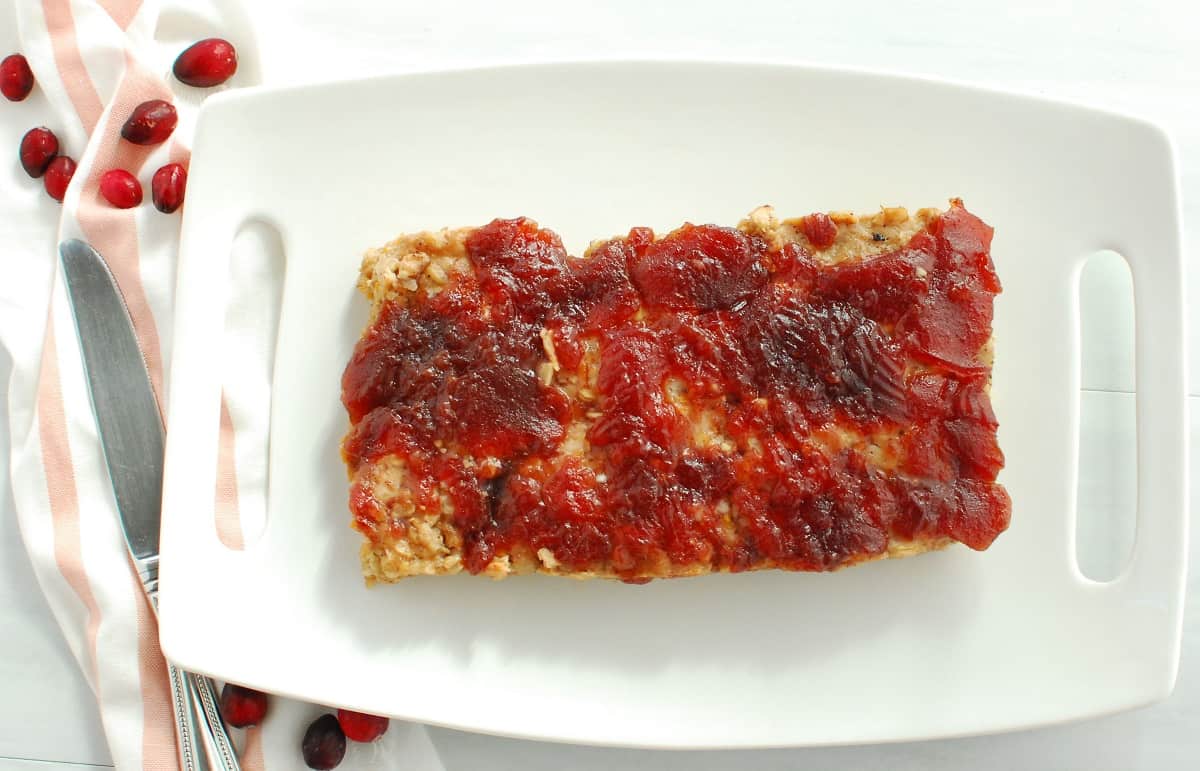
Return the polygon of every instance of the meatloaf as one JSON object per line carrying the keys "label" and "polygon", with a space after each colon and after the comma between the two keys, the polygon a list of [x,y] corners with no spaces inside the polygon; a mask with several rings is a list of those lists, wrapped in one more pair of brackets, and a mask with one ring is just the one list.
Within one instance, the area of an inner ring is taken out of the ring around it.
{"label": "meatloaf", "polygon": [[1010,500],[995,478],[1003,465],[990,398],[993,298],[1001,290],[989,251],[993,230],[955,199],[946,210],[888,207],[866,217],[835,211],[782,220],[764,205],[734,227],[687,224],[661,235],[643,227],[592,244],[580,257],[569,256],[557,234],[526,218],[404,235],[364,255],[357,286],[370,304],[370,319],[343,374],[343,401],[351,423],[340,450],[349,471],[352,524],[364,537],[360,565],[368,583],[463,572],[499,578],[528,572],[642,583],[649,579],[765,569],[828,571],[874,559],[912,555],[958,543],[982,551],[1009,525]]}

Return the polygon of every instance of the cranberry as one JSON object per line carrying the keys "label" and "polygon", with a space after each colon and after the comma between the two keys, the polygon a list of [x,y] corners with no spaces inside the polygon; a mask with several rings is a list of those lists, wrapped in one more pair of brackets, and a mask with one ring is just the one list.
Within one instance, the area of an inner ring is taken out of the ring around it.
{"label": "cranberry", "polygon": [[313,722],[306,731],[302,743],[302,752],[305,763],[310,768],[324,771],[335,768],[344,758],[346,747],[346,737],[336,717],[326,713]]}
{"label": "cranberry", "polygon": [[220,709],[222,717],[229,726],[240,728],[256,725],[262,722],[267,712],[268,706],[268,696],[264,693],[237,685],[227,683],[222,690],[220,701]]}
{"label": "cranberry", "polygon": [[123,126],[121,131],[122,137],[134,144],[143,145],[153,145],[163,143],[175,129],[178,118],[175,108],[167,101],[157,99],[147,101],[138,105]]}
{"label": "cranberry", "polygon": [[70,182],[76,170],[76,162],[69,157],[60,155],[51,160],[45,171],[43,179],[44,187],[48,195],[55,200],[61,202],[64,197]]}
{"label": "cranberry", "polygon": [[142,187],[136,178],[129,172],[121,169],[117,169],[109,171],[102,175],[99,184],[100,191],[104,198],[115,207],[123,209],[133,208],[141,203],[143,199]]}
{"label": "cranberry", "polygon": [[29,176],[35,178],[41,177],[52,160],[57,156],[59,145],[56,135],[46,127],[40,127],[29,130],[21,139],[19,156],[22,166]]}
{"label": "cranberry", "polygon": [[337,715],[338,721],[347,738],[357,742],[370,742],[379,738],[387,731],[389,724],[388,718],[361,713],[348,710],[339,709]]}
{"label": "cranberry", "polygon": [[836,238],[838,230],[836,225],[828,215],[823,213],[813,213],[801,219],[801,229],[815,249],[824,250],[833,244]]}
{"label": "cranberry", "polygon": [[238,61],[236,51],[228,41],[218,38],[210,38],[199,41],[182,52],[174,63],[173,70],[175,77],[185,84],[197,87],[210,87],[222,84],[236,73]]}
{"label": "cranberry", "polygon": [[184,167],[176,162],[164,166],[157,170],[152,178],[152,201],[158,210],[165,213],[171,213],[175,211],[182,205],[186,186],[187,173]]}
{"label": "cranberry", "polygon": [[22,101],[29,95],[35,82],[33,74],[25,57],[19,54],[12,54],[0,61],[0,92],[11,101]]}

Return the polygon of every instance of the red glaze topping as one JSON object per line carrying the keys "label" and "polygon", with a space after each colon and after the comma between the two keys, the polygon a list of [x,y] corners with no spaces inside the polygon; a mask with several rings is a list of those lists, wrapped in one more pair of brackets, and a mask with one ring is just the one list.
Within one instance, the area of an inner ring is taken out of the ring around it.
{"label": "red glaze topping", "polygon": [[[413,472],[418,512],[440,511],[439,487],[451,499],[468,570],[480,573],[495,556],[548,549],[571,572],[610,567],[630,582],[686,565],[735,570],[769,566],[824,571],[884,552],[890,539],[948,537],[982,550],[1008,525],[1010,500],[994,480],[1003,463],[986,388],[990,368],[979,356],[991,333],[992,301],[1000,289],[989,254],[992,229],[957,204],[896,251],[820,268],[798,244],[773,251],[763,239],[730,228],[686,225],[658,240],[644,227],[598,246],[588,259],[570,259],[557,236],[526,219],[496,220],[472,233],[466,244],[473,270],[434,296],[385,306],[358,345],[343,377],[343,399],[354,426],[342,447],[351,467],[397,453]],[[590,343],[599,359],[595,401],[569,398],[560,387],[537,379],[547,329],[563,370],[575,373]],[[838,228],[825,214],[801,219],[801,230],[818,250],[833,244]],[[379,525],[374,498],[360,486],[351,493],[359,527],[369,538]],[[558,453],[569,424],[586,420],[588,451],[582,456]],[[697,443],[692,431],[700,411],[715,417],[722,441]]]}

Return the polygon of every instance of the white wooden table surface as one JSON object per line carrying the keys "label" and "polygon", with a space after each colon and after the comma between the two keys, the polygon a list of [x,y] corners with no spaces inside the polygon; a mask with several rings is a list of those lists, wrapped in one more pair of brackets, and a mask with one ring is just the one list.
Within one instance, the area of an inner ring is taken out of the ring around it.
{"label": "white wooden table surface", "polygon": [[[363,0],[257,0],[245,3],[257,24],[268,83],[283,84],[466,64],[592,57],[660,57],[765,59],[848,66],[945,78],[1098,105],[1143,116],[1165,125],[1176,141],[1183,192],[1185,235],[1194,244],[1200,229],[1200,5],[1189,1],[1023,0],[1005,3],[862,0],[856,3],[722,2],[654,2],[650,0],[569,3],[558,0],[399,2]],[[482,768],[575,769],[881,768],[895,769],[1020,768],[1157,769],[1189,767],[1200,755],[1200,580],[1193,574],[1184,626],[1183,660],[1176,691],[1167,701],[1142,710],[1083,723],[999,736],[885,746],[759,752],[667,753],[574,747],[502,739],[436,730],[435,743],[451,771]],[[0,769],[77,769],[110,764],[91,695],[44,604],[18,537],[7,475],[0,476]],[[1084,306],[1085,338],[1081,510],[1128,533],[1133,515],[1133,386],[1129,356],[1105,351],[1131,351],[1118,261],[1110,261],[1088,276],[1088,285],[1116,294],[1116,312],[1098,296]],[[1189,369],[1192,447],[1200,440],[1200,357],[1191,346]],[[1099,567],[1113,563],[1119,544],[1084,533],[1096,546],[1084,560]],[[1190,308],[1200,299],[1200,270],[1193,270],[1188,283]],[[0,398],[6,399],[10,363],[0,350]],[[1200,467],[1194,454],[1190,471],[1193,493],[1200,484]],[[0,442],[0,464],[7,469],[7,438]],[[1190,320],[1190,339],[1195,341],[1200,313]],[[0,411],[0,437],[7,434],[7,421]],[[1200,552],[1193,537],[1193,565]]]}

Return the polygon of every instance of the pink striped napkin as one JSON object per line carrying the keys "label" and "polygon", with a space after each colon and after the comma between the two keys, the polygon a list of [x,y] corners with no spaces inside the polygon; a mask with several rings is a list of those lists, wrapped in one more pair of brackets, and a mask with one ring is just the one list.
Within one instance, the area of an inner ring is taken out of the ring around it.
{"label": "pink striped napkin", "polygon": [[[13,490],[21,532],[43,591],[100,704],[105,731],[116,768],[176,769],[177,765],[166,674],[155,621],[128,562],[88,400],[71,314],[58,273],[56,243],[74,236],[90,242],[106,257],[123,290],[159,398],[164,404],[180,214],[164,215],[149,204],[149,180],[155,169],[168,162],[188,163],[190,135],[199,104],[213,89],[191,89],[170,76],[171,63],[181,50],[196,40],[217,35],[233,42],[239,53],[239,72],[224,88],[251,85],[260,79],[253,31],[236,0],[160,3],[150,0],[17,0],[0,3],[0,28],[16,29],[0,36],[0,57],[16,51],[26,55],[38,81],[32,96],[17,104],[0,99],[0,147],[11,147],[10,172],[0,175],[2,274],[0,281],[0,339],[13,361],[9,403]],[[260,498],[265,430],[254,399],[267,388],[255,368],[230,367],[222,443],[229,450],[223,489],[227,517],[221,537],[238,542],[241,502]],[[322,707],[274,699],[264,726],[235,733],[247,770],[301,768],[300,737]],[[63,150],[80,163],[62,207],[14,162],[21,135],[39,124],[57,133]],[[423,726],[394,723],[382,742],[350,748],[342,768],[397,767],[435,771],[443,768]],[[180,113],[180,125],[166,144],[145,149],[120,140],[120,128],[136,104],[155,97],[173,101]],[[99,197],[98,179],[113,167],[134,172],[146,190],[146,202],[131,210],[117,210]],[[263,314],[230,315],[251,324]]]}

